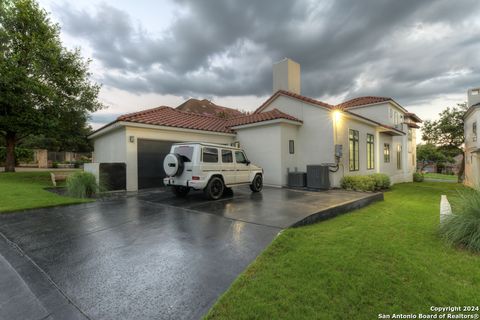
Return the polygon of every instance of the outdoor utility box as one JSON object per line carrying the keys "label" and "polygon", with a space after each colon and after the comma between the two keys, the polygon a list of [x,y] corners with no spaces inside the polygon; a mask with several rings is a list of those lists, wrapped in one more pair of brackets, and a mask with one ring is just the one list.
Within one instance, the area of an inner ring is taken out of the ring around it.
{"label": "outdoor utility box", "polygon": [[330,189],[329,171],[329,167],[324,165],[307,165],[307,187],[314,189]]}
{"label": "outdoor utility box", "polygon": [[306,185],[306,173],[304,172],[289,172],[288,175],[288,186],[291,187],[305,187]]}

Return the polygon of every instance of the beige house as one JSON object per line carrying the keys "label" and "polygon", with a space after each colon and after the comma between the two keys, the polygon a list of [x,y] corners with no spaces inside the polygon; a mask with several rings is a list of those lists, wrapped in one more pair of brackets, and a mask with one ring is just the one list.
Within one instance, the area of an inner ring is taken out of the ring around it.
{"label": "beige house", "polygon": [[480,150],[480,145],[478,139],[477,126],[480,122],[480,88],[468,89],[468,103],[468,109],[464,117],[465,157],[465,176],[464,183],[469,186],[474,187],[478,187],[480,182],[480,166],[478,154]]}
{"label": "beige house", "polygon": [[411,181],[416,165],[416,129],[420,119],[391,98],[385,97],[360,97],[336,105],[332,105],[301,95],[300,65],[286,58],[273,66],[273,95],[250,115],[225,117],[213,116],[183,111],[168,107],[160,107],[122,116],[89,136],[94,140],[94,163],[86,169],[99,174],[102,163],[107,168],[109,163],[120,164],[115,175],[124,175],[126,190],[160,186],[164,175],[162,165],[163,159],[172,143],[182,141],[198,141],[240,145],[246,152],[250,160],[264,168],[264,181],[266,185],[287,186],[290,173],[307,171],[307,166],[318,165],[329,166],[330,187],[339,187],[342,176],[375,173],[384,173],[390,176],[394,183]]}

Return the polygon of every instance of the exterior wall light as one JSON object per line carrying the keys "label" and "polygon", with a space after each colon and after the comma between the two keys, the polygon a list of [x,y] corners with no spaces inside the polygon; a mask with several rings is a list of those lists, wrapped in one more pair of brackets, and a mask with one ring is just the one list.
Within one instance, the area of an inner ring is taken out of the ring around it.
{"label": "exterior wall light", "polygon": [[130,143],[134,143],[135,141],[135,136],[129,136],[129,141]]}

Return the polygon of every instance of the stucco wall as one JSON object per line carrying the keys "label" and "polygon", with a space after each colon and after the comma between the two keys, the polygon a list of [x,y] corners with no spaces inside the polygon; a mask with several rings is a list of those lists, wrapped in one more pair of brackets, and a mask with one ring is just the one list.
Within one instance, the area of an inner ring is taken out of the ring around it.
{"label": "stucco wall", "polygon": [[[479,159],[476,152],[473,152],[478,149],[479,145],[478,136],[480,128],[480,112],[478,109],[474,109],[468,116],[465,120],[464,131],[465,129],[465,178],[464,183],[469,186],[474,187],[480,186],[480,170]],[[477,124],[477,139],[475,142],[473,131],[473,124],[475,121]]]}
{"label": "stucco wall", "polygon": [[358,114],[367,118],[378,122],[383,124],[390,125],[394,125],[394,119],[393,115],[390,111],[390,109],[395,111],[404,116],[405,112],[392,103],[387,102],[385,103],[381,103],[369,106],[356,107],[349,109],[350,112]]}
{"label": "stucco wall", "polygon": [[282,159],[280,155],[282,154],[281,141],[281,125],[277,125],[265,125],[246,128],[237,130],[237,138],[240,142],[241,149],[244,149],[250,161],[264,169],[264,183],[268,185],[282,186]]}
{"label": "stucco wall", "polygon": [[120,127],[94,139],[94,145],[93,162],[102,163],[110,163],[119,162],[126,163],[126,131],[124,127]]}

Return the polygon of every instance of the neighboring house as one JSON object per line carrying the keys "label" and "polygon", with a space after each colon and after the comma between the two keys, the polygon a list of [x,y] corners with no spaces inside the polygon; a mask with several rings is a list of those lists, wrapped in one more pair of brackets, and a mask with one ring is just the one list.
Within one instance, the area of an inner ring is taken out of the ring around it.
{"label": "neighboring house", "polygon": [[[333,187],[339,187],[342,176],[375,173],[380,172],[389,175],[394,183],[411,181],[416,165],[416,128],[421,120],[389,97],[362,97],[353,99],[337,105],[332,105],[300,95],[300,65],[286,58],[273,66],[274,93],[253,114],[226,118],[183,111],[168,107],[160,107],[120,116],[117,120],[95,131],[90,137],[94,142],[94,163],[125,163],[126,190],[161,186],[163,175],[163,157],[167,154],[172,143],[182,141],[198,141],[239,145],[245,150],[251,161],[263,167],[265,171],[264,183],[268,185],[286,186],[288,172],[306,171],[306,165],[332,164],[332,171],[329,178]],[[340,158],[339,149],[341,144],[343,152]]]}
{"label": "neighboring house", "polygon": [[478,187],[480,182],[480,167],[478,154],[480,151],[480,145],[478,139],[477,126],[480,122],[480,88],[468,89],[468,109],[464,117],[464,121],[465,153],[465,176],[464,183],[469,186]]}
{"label": "neighboring house", "polygon": [[449,162],[437,164],[436,162],[430,161],[426,164],[420,161],[417,162],[417,171],[421,171],[427,173],[437,173],[457,175],[459,173],[463,157],[461,153],[453,158],[453,162]]}

